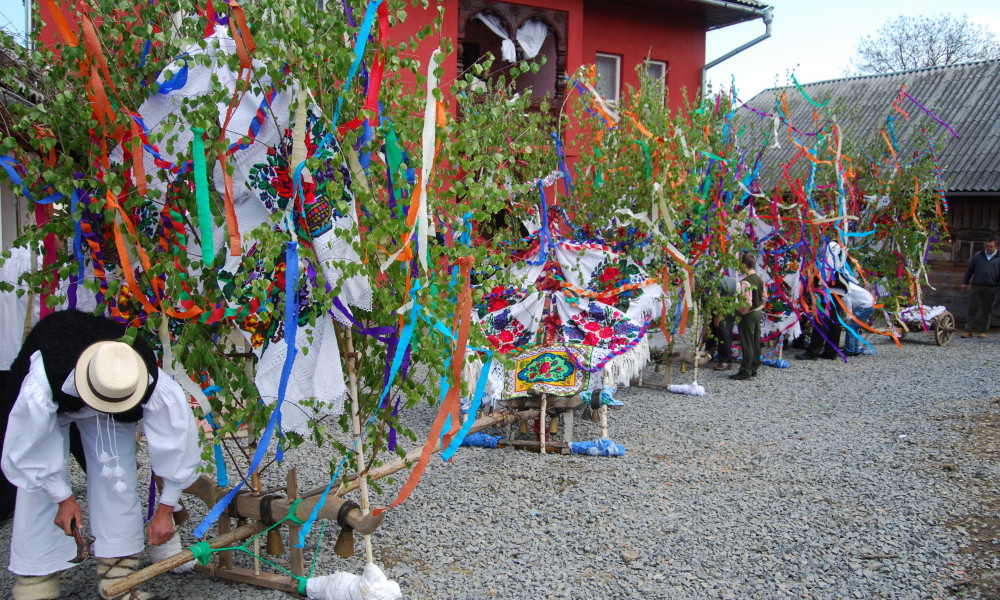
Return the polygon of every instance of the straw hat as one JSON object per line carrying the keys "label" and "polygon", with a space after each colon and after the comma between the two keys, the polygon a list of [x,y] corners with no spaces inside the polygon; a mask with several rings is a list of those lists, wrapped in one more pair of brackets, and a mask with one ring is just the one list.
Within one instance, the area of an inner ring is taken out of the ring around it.
{"label": "straw hat", "polygon": [[148,386],[148,372],[142,357],[130,346],[124,343],[115,341],[99,341],[86,348],[77,361],[75,372],[75,384],[81,399],[92,408],[101,412],[114,414],[126,411],[137,405],[144,395]]}

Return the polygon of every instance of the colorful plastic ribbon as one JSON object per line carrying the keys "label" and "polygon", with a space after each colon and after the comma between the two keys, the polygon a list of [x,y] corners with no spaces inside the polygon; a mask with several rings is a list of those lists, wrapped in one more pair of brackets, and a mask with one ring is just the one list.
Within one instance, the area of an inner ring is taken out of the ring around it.
{"label": "colorful plastic ribbon", "polygon": [[[249,479],[252,474],[256,472],[269,450],[272,437],[280,427],[281,410],[296,353],[295,341],[297,333],[298,315],[298,243],[293,240],[286,243],[285,300],[285,316],[284,331],[286,347],[286,356],[279,382],[278,396],[267,424],[260,436],[246,476],[223,497],[209,512],[194,531],[195,537],[202,538],[208,530],[219,518]],[[283,453],[279,442],[276,452],[277,457]]]}
{"label": "colorful plastic ribbon", "polygon": [[192,146],[193,172],[195,187],[197,214],[203,265],[211,267],[214,262],[215,252],[212,225],[212,215],[209,203],[209,192],[204,142],[203,138],[205,130],[199,127],[192,127]]}

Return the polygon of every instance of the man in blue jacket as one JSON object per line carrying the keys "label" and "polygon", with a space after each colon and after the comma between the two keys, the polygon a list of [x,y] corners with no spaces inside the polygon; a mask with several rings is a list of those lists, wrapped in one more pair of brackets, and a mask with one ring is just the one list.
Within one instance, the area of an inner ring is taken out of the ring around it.
{"label": "man in blue jacket", "polygon": [[990,319],[998,287],[1000,283],[1000,258],[997,251],[997,241],[994,237],[986,240],[984,250],[973,255],[963,279],[961,288],[963,292],[969,291],[971,283],[970,303],[964,331],[962,338],[970,338],[975,331],[980,338],[985,338],[990,325]]}

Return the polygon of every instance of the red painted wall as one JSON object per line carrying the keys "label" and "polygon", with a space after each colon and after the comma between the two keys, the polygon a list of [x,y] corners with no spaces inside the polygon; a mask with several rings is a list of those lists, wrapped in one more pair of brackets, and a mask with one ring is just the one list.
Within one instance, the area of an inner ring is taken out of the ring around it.
{"label": "red painted wall", "polygon": [[[598,52],[622,56],[622,85],[638,86],[638,76],[634,68],[647,58],[668,63],[667,83],[670,94],[669,105],[675,109],[683,105],[683,96],[693,101],[701,90],[701,69],[704,64],[706,31],[703,23],[691,18],[672,14],[666,11],[623,6],[611,0],[545,0],[523,1],[508,0],[512,3],[566,11],[568,15],[567,70],[571,75],[580,65],[593,63]],[[431,21],[439,4],[445,11],[442,37],[455,40],[458,32],[457,13],[458,0],[444,0],[425,10],[409,9],[406,22],[391,29],[391,36],[396,43],[414,34],[422,25]],[[413,55],[424,65],[441,38],[428,36]],[[456,75],[456,57],[450,54],[445,62],[445,82],[451,82]]]}
{"label": "red painted wall", "polygon": [[[647,57],[668,63],[668,87],[671,93],[670,106],[680,106],[681,88],[686,88],[688,98],[693,99],[700,89],[705,53],[705,28],[696,20],[672,15],[668,12],[621,5],[611,0],[508,0],[513,3],[568,12],[567,71],[572,74],[580,65],[594,62],[597,51],[622,56],[622,85],[638,85],[634,67]],[[443,0],[430,3],[428,9],[408,8],[406,22],[391,28],[390,37],[394,44],[410,37],[436,16],[440,6],[445,11],[441,36],[429,36],[415,49],[411,49],[406,53],[419,59],[424,71],[431,52],[438,46],[441,37],[455,41],[458,30],[458,0]],[[41,3],[41,44],[51,47],[63,41],[53,25],[45,4]],[[451,54],[446,57],[444,83],[451,82],[456,75],[456,56]],[[74,32],[78,27],[75,16],[66,3],[63,12]]]}
{"label": "red painted wall", "polygon": [[[37,30],[39,35],[39,44],[44,47],[51,49],[57,48],[64,43],[64,39],[55,25],[52,16],[44,2],[38,2],[39,8],[40,22],[36,22],[32,24],[33,30]],[[69,2],[57,3],[56,4],[60,9],[71,31],[79,37],[79,25],[75,10],[73,10],[74,3]]]}
{"label": "red painted wall", "polygon": [[639,79],[634,68],[648,58],[668,63],[667,84],[670,96],[669,103],[672,109],[682,106],[682,87],[691,101],[700,93],[701,79],[701,68],[704,64],[706,31],[703,24],[691,19],[660,11],[622,6],[618,3],[605,0],[588,0],[585,7],[583,39],[583,62],[590,63],[596,59],[596,52],[622,56],[622,93],[627,85],[638,87]]}
{"label": "red painted wall", "polygon": [[[400,54],[417,59],[420,64],[419,72],[426,74],[428,61],[434,49],[438,48],[442,38],[449,39],[454,43],[457,38],[458,25],[457,20],[457,0],[443,0],[439,2],[430,2],[427,9],[406,7],[406,20],[402,24],[391,26],[389,32],[390,42],[395,45],[414,37],[420,29],[434,20],[438,13],[438,6],[444,7],[445,15],[440,36],[432,35],[420,42],[417,48],[410,48]],[[454,52],[447,56],[443,64],[444,68],[443,82],[447,84],[455,79],[457,59]],[[415,79],[408,73],[394,75],[401,77],[406,87],[415,88]],[[422,95],[424,91],[414,91]]]}

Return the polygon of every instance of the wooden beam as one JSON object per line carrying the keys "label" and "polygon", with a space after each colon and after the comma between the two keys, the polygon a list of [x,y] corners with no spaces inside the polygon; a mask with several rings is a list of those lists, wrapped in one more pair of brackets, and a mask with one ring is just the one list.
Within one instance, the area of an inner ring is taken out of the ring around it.
{"label": "wooden beam", "polygon": [[[102,588],[103,595],[107,597],[116,597],[156,577],[195,559],[194,555],[190,549],[186,549],[181,552],[159,562],[137,571]],[[252,522],[236,529],[227,534],[218,537],[208,542],[211,549],[216,549],[230,546],[265,530],[266,526],[259,522]]]}
{"label": "wooden beam", "polygon": [[298,594],[298,585],[296,581],[288,576],[283,574],[267,573],[255,574],[253,570],[239,567],[223,569],[214,565],[206,566],[197,565],[194,570],[220,579],[259,586],[294,594]]}

